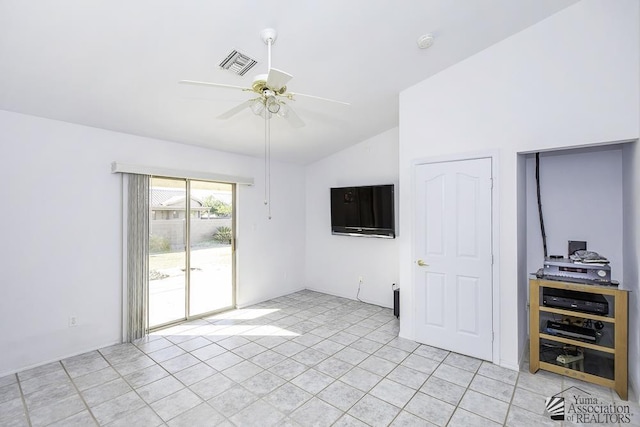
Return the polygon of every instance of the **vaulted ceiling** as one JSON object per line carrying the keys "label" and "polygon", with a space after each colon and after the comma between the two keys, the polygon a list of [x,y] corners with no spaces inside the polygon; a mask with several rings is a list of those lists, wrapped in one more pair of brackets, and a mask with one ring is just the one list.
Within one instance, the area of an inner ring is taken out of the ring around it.
{"label": "vaulted ceiling", "polygon": [[[315,0],[0,0],[0,109],[60,120],[94,127],[255,156],[263,154],[265,120],[246,109],[224,121],[216,117],[250,98],[252,93],[238,90],[177,84],[182,78],[249,87],[255,75],[267,72],[267,47],[260,37],[261,30],[270,27],[278,31],[272,50],[272,66],[295,76],[287,85],[290,91],[350,102],[350,107],[301,96],[288,103],[307,125],[297,129],[278,116],[271,119],[272,157],[282,160],[306,164],[398,125],[398,96],[399,92],[569,6],[578,0]],[[217,66],[233,48],[259,61],[243,78]],[[415,43],[419,36],[429,33],[434,36],[434,45],[424,51]]]}

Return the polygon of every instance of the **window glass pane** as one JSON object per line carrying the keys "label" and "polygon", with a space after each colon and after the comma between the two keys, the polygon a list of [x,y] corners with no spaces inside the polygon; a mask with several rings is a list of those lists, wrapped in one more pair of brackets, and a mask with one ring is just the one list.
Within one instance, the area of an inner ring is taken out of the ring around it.
{"label": "window glass pane", "polygon": [[153,177],[151,181],[151,209],[149,251],[149,328],[185,318],[186,278],[185,272],[186,266],[186,180],[159,178]]}
{"label": "window glass pane", "polygon": [[233,228],[233,184],[226,184],[191,180],[191,187],[190,258],[190,317],[233,306],[233,273],[232,250]]}

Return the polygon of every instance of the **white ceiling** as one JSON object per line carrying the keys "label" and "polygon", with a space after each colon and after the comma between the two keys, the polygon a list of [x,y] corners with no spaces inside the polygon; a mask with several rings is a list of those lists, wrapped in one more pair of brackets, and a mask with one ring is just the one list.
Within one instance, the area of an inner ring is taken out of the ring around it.
{"label": "white ceiling", "polygon": [[[307,126],[294,129],[280,118],[271,119],[272,158],[306,164],[398,125],[398,96],[399,92],[576,2],[577,0],[264,0],[0,0],[0,109],[133,134],[256,156],[263,154],[264,120],[247,109],[226,121],[215,117],[252,96],[237,90],[179,85],[180,79],[201,80],[249,87],[255,75],[267,72],[267,50],[258,33],[269,26],[276,29],[279,35],[272,51],[272,66],[294,75],[288,90],[351,102],[349,107],[299,97],[292,105]],[[244,78],[218,68],[218,64],[234,48],[260,61]],[[418,49],[416,39],[424,33],[434,33],[436,43],[428,50]]]}

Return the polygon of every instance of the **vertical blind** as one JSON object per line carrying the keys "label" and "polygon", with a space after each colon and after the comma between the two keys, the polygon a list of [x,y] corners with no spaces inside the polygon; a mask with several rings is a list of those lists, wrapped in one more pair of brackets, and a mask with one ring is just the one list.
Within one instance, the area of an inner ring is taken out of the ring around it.
{"label": "vertical blind", "polygon": [[127,233],[127,300],[128,304],[127,329],[127,341],[131,342],[146,336],[148,329],[147,303],[149,280],[149,192],[150,179],[149,175],[128,174]]}

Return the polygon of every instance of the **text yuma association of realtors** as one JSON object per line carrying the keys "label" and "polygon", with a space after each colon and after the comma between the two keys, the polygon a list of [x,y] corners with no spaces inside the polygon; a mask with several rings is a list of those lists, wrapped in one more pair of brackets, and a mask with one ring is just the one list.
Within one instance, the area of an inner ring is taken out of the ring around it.
{"label": "text yuma association of realtors", "polygon": [[629,405],[618,405],[610,403],[606,404],[598,402],[597,398],[593,397],[587,397],[573,396],[573,400],[566,408],[565,416],[567,420],[579,423],[631,423],[631,415]]}

